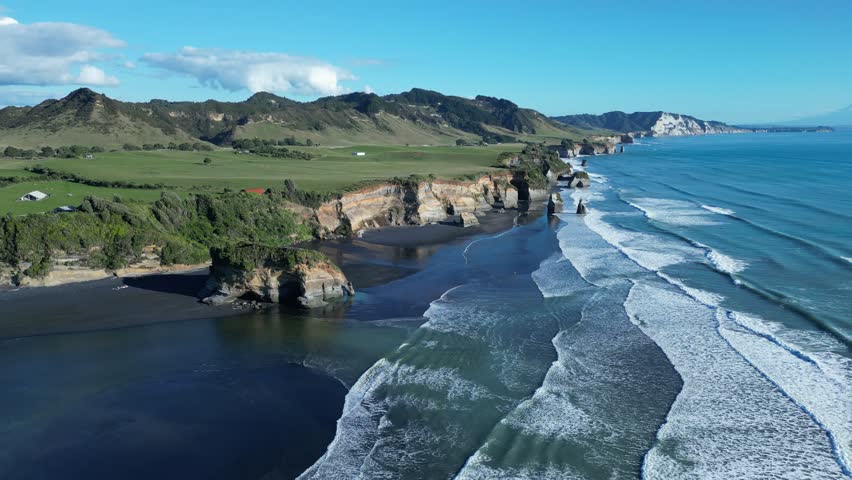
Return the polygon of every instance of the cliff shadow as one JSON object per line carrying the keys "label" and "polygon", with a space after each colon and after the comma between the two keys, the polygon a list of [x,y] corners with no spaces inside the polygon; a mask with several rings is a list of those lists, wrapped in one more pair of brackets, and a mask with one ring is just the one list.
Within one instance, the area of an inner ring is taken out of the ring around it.
{"label": "cliff shadow", "polygon": [[125,277],[122,282],[130,287],[159,292],[186,296],[198,298],[198,293],[202,290],[205,284],[209,274],[205,271],[198,271],[200,272],[164,274],[155,274],[136,277]]}

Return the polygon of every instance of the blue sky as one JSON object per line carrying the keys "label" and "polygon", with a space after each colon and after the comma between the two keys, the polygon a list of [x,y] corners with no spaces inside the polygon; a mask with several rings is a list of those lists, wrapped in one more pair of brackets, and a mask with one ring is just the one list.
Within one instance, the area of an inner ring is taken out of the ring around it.
{"label": "blue sky", "polygon": [[747,0],[703,2],[681,1],[442,1],[204,1],[148,0],[129,7],[119,1],[0,0],[0,95],[0,104],[34,103],[85,85],[119,99],[241,100],[260,88],[299,100],[348,91],[368,90],[383,94],[421,87],[461,96],[481,94],[504,97],[548,114],[665,110],[736,123],[783,120],[835,110],[852,104],[852,0],[772,1]]}

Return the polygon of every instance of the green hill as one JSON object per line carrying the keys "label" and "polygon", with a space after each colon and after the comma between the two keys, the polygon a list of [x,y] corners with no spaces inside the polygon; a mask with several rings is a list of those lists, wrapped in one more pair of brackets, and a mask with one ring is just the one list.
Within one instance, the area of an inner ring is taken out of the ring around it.
{"label": "green hill", "polygon": [[564,138],[579,139],[592,133],[590,129],[561,124],[533,110],[521,108],[508,100],[484,96],[468,99],[422,89],[384,96],[360,93],[321,98],[311,102],[299,102],[265,92],[258,93],[241,102],[177,102],[158,100],[142,103],[121,102],[84,88],[77,90],[60,100],[49,100],[33,107],[8,107],[0,110],[0,146],[35,148],[43,146],[83,145],[117,148],[125,144],[161,144],[203,141],[224,146],[239,138],[257,138],[273,140],[291,139],[297,143],[319,143],[325,145],[385,144],[450,145],[459,139],[492,143],[516,141],[558,141]]}

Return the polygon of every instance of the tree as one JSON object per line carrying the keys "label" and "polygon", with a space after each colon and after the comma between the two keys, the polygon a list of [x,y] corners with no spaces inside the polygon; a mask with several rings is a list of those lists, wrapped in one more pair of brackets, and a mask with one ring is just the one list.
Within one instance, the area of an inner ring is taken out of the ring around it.
{"label": "tree", "polygon": [[123,150],[130,151],[135,151],[140,150],[140,147],[139,146],[127,143],[126,143],[122,146]]}
{"label": "tree", "polygon": [[309,138],[306,141],[306,146],[308,146],[310,147],[314,145],[313,141]]}
{"label": "tree", "polygon": [[21,150],[15,147],[9,146],[8,145],[4,151],[4,156],[12,158],[17,157],[21,155]]}
{"label": "tree", "polygon": [[205,157],[202,162],[204,165],[208,165],[212,164],[212,159],[208,157]]}
{"label": "tree", "polygon": [[455,143],[457,147],[458,146],[463,146],[467,145],[467,142],[463,139],[459,138],[461,139],[457,139]]}
{"label": "tree", "polygon": [[290,179],[286,179],[284,180],[285,192],[288,193],[292,194],[297,191],[297,187],[295,183],[295,182]]}
{"label": "tree", "polygon": [[170,150],[176,150],[178,147],[176,143],[174,142],[169,142],[168,147],[166,147]]}
{"label": "tree", "polygon": [[192,145],[188,143],[181,143],[178,147],[179,150],[183,151],[187,151],[192,150]]}
{"label": "tree", "polygon": [[44,157],[52,157],[56,155],[56,154],[55,150],[51,147],[50,146],[46,146],[41,148],[41,156]]}

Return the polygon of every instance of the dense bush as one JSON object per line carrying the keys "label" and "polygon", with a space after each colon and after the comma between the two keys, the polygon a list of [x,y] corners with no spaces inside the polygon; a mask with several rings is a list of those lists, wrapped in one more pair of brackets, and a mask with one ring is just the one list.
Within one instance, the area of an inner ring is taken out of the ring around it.
{"label": "dense bush", "polygon": [[306,160],[311,160],[314,156],[308,153],[277,146],[278,142],[274,140],[250,139],[237,139],[232,142],[232,147],[237,151],[247,151],[254,154],[276,158],[288,158]]}
{"label": "dense bush", "polygon": [[158,183],[154,184],[148,183],[143,184],[119,180],[105,180],[91,179],[72,173],[60,171],[37,165],[25,168],[26,171],[47,177],[51,179],[61,180],[93,186],[99,187],[122,188],[149,189],[159,190],[172,188],[162,183]]}
{"label": "dense bush", "polygon": [[56,252],[87,257],[89,266],[114,270],[138,260],[145,245],[161,246],[162,264],[198,263],[208,258],[209,248],[233,243],[260,242],[270,245],[287,245],[310,238],[312,232],[295,215],[283,207],[283,200],[279,197],[235,193],[215,195],[191,195],[185,199],[172,192],[164,192],[159,200],[152,205],[89,197],[84,200],[79,211],[73,213],[14,216],[9,215],[0,220],[0,262],[14,266],[31,263],[27,275],[38,276],[47,273],[52,255]]}
{"label": "dense bush", "polygon": [[297,248],[285,248],[254,243],[230,244],[220,247],[213,247],[209,253],[216,264],[226,264],[242,270],[251,270],[264,265],[272,265],[285,270],[290,270],[294,273],[300,273],[295,268],[302,265],[312,267],[323,262],[333,265],[323,253],[317,251]]}

